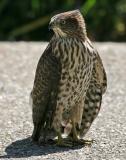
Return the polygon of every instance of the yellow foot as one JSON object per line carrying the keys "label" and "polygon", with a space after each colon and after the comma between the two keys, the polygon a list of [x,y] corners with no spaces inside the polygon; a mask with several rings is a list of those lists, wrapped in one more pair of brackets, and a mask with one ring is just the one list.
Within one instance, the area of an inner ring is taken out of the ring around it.
{"label": "yellow foot", "polygon": [[85,145],[90,145],[96,140],[90,139],[86,139],[88,140],[80,139],[84,141]]}
{"label": "yellow foot", "polygon": [[90,139],[90,140],[79,139],[74,141],[73,139],[73,142],[76,146],[77,144],[80,145],[91,145],[93,142],[94,141]]}
{"label": "yellow foot", "polygon": [[56,146],[63,147],[73,147],[73,143],[69,142],[71,141],[67,141],[64,139],[60,140],[55,140],[56,143],[55,144]]}
{"label": "yellow foot", "polygon": [[57,132],[57,136],[58,136],[56,140],[55,138],[56,145],[55,143],[56,146],[65,147],[72,147],[73,145],[67,142],[66,144],[66,142],[63,138],[61,134],[61,132]]}
{"label": "yellow foot", "polygon": [[82,145],[90,145],[95,141],[91,139],[88,140],[80,139],[79,138],[77,139],[78,138],[75,139],[71,137],[67,137],[65,140],[65,141],[73,144],[73,146]]}

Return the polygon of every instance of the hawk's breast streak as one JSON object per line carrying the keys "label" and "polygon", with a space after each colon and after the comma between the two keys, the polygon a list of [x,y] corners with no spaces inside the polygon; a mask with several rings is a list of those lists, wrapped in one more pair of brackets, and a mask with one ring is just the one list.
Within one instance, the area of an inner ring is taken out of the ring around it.
{"label": "hawk's breast streak", "polygon": [[[68,112],[68,117],[71,115],[69,115],[73,107],[82,99],[84,99],[86,92],[89,86],[89,82],[91,78],[92,71],[93,65],[93,58],[91,54],[88,51],[86,41],[85,43],[78,40],[74,38],[60,38],[55,44],[55,46],[57,46],[53,52],[60,60],[62,65],[61,79],[60,80],[58,97],[56,110],[59,110],[59,112]],[[61,108],[62,106],[62,110]]]}

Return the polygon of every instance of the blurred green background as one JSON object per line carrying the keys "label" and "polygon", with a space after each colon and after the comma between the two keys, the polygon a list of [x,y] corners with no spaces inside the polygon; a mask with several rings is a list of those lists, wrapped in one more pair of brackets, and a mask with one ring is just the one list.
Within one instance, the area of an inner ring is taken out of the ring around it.
{"label": "blurred green background", "polygon": [[43,40],[47,41],[51,37],[52,33],[49,32],[48,28],[48,24],[51,17],[52,16],[58,13],[66,11],[75,9],[79,9],[85,18],[87,29],[88,35],[92,40],[99,41],[126,41],[126,0],[0,0],[0,41],[8,41],[6,40],[17,41],[21,40],[30,41],[38,41]]}

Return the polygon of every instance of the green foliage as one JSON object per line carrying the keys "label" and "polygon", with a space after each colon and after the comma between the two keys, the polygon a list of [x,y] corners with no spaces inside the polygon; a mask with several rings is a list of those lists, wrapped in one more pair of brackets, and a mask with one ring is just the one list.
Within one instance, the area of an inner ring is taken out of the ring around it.
{"label": "green foliage", "polygon": [[82,13],[84,13],[85,16],[96,3],[96,0],[88,0],[82,5],[81,9]]}
{"label": "green foliage", "polygon": [[40,7],[39,2],[39,0],[31,0],[31,4],[33,12],[38,12],[40,8],[38,7]]}
{"label": "green foliage", "polygon": [[85,19],[87,26],[88,34],[90,38],[99,41],[126,41],[126,0],[0,0],[0,40],[26,40],[30,41],[30,40],[34,41],[39,40],[48,40],[51,35],[48,29],[48,24],[51,17],[57,13],[58,13],[79,8],[83,15]]}

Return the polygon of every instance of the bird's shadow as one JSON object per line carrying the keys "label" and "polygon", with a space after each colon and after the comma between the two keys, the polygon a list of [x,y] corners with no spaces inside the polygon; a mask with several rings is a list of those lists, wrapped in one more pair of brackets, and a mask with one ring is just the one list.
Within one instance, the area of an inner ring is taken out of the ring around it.
{"label": "bird's shadow", "polygon": [[1,158],[20,158],[34,156],[48,155],[49,154],[58,152],[58,153],[71,150],[78,149],[82,148],[82,146],[78,146],[70,148],[60,147],[55,146],[53,145],[39,146],[36,144],[35,144],[32,142],[30,137],[27,138],[13,142],[9,145],[7,146],[5,150],[6,154],[7,155],[1,156],[0,157]]}

